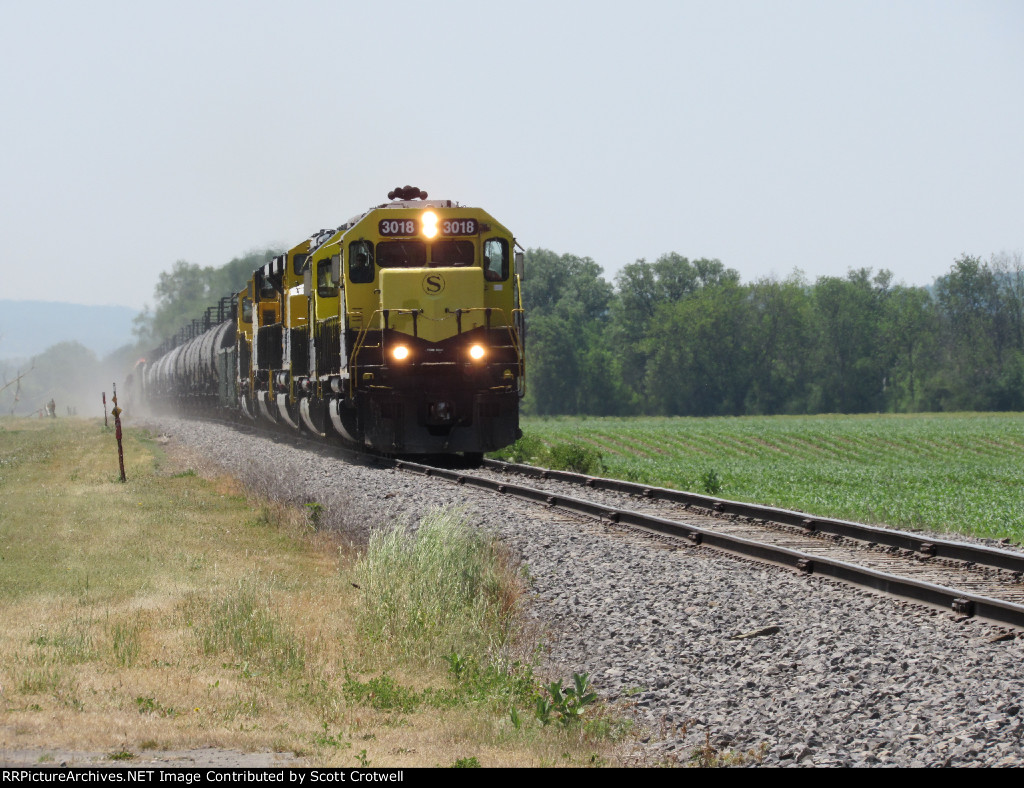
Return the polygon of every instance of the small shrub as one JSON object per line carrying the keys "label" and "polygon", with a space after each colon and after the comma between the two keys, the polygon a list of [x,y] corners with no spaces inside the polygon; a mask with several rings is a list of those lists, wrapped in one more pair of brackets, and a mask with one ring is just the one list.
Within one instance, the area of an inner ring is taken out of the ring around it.
{"label": "small shrub", "polygon": [[243,674],[251,674],[254,669],[269,669],[280,675],[296,677],[304,671],[306,660],[306,648],[294,633],[290,631],[269,607],[269,589],[259,589],[246,582],[228,597],[196,613],[195,630],[203,654],[210,655],[227,651],[233,653],[239,661]]}
{"label": "small shrub", "polygon": [[751,749],[746,752],[722,751],[710,744],[710,735],[706,732],[705,739],[705,744],[696,748],[691,752],[689,760],[691,766],[698,768],[712,768],[733,767],[747,765],[751,763],[761,763],[768,748],[767,744],[763,744],[759,747]]}
{"label": "small shrub", "polygon": [[604,709],[593,717],[583,722],[582,730],[585,737],[590,741],[596,741],[603,740],[616,742],[624,739],[632,734],[634,727],[632,720],[615,716]]}
{"label": "small shrub", "polygon": [[504,451],[502,458],[515,463],[542,463],[547,454],[546,446],[538,436],[525,432],[522,437]]}
{"label": "small shrub", "polygon": [[60,668],[45,658],[35,660],[35,664],[28,666],[21,672],[17,686],[19,691],[24,694],[57,693],[66,682],[66,677]]}
{"label": "small shrub", "polygon": [[56,632],[41,632],[30,640],[30,644],[36,646],[40,652],[45,649],[59,662],[65,664],[77,664],[94,660],[98,655],[92,630],[93,621],[77,617],[63,623]]}
{"label": "small shrub", "polygon": [[586,446],[574,440],[567,443],[557,444],[551,448],[549,455],[549,464],[552,469],[569,471],[584,474],[592,474],[605,472],[606,468],[602,454],[592,447]]}
{"label": "small shrub", "polygon": [[475,657],[466,657],[452,652],[445,658],[449,665],[449,670],[458,686],[458,692],[462,698],[475,702],[488,702],[499,709],[509,704],[527,705],[535,692],[535,685],[532,667],[519,661],[508,664],[491,659],[483,667]]}
{"label": "small shrub", "polygon": [[140,714],[145,714],[163,717],[174,717],[176,714],[174,707],[166,707],[151,697],[139,696],[134,700]]}
{"label": "small shrub", "polygon": [[718,473],[715,469],[710,469],[701,474],[700,482],[705,493],[709,495],[716,495],[722,490],[722,480]]}
{"label": "small shrub", "polygon": [[313,740],[314,745],[321,747],[344,748],[351,748],[352,744],[350,741],[346,741],[340,732],[336,734],[329,734],[328,722],[322,723],[323,733],[318,733],[314,735]]}
{"label": "small shrub", "polygon": [[346,697],[356,702],[362,703],[375,709],[389,711],[399,711],[403,713],[410,713],[416,710],[423,700],[420,694],[401,685],[385,674],[377,678],[362,682],[348,676],[345,681],[343,691]]}

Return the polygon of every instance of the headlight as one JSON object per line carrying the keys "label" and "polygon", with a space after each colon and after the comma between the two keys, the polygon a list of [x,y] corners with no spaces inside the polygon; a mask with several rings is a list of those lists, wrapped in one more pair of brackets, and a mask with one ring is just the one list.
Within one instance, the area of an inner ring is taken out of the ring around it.
{"label": "headlight", "polygon": [[472,359],[479,361],[484,357],[485,353],[485,349],[480,345],[476,344],[471,347],[469,353]]}
{"label": "headlight", "polygon": [[403,345],[398,345],[392,348],[391,353],[394,359],[398,361],[402,361],[407,359],[409,355],[409,348]]}
{"label": "headlight", "polygon": [[431,211],[426,211],[422,216],[422,233],[428,238],[433,238],[437,235],[438,231],[437,225],[438,221],[437,215]]}

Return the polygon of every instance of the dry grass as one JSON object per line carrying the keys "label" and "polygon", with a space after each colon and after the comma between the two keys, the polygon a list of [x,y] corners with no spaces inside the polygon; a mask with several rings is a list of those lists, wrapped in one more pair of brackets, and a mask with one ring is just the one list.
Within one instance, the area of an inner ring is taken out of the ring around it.
{"label": "dry grass", "polygon": [[197,475],[186,454],[169,454],[138,430],[125,431],[126,485],[117,482],[117,455],[112,433],[93,420],[0,420],[0,694],[0,748],[48,748],[134,752],[205,747],[294,752],[311,764],[395,766],[451,765],[469,757],[486,766],[541,766],[616,762],[606,727],[562,731],[528,720],[517,727],[496,698],[458,686],[443,659],[408,658],[355,627],[366,600],[351,583],[353,557],[334,534],[310,529],[308,511],[252,497],[232,479]]}

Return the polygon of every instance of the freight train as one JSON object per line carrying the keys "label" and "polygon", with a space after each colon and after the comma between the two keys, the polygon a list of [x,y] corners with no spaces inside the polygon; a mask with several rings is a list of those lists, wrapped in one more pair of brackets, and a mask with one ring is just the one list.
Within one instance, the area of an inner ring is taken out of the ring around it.
{"label": "freight train", "polygon": [[518,413],[525,386],[524,323],[521,288],[524,257],[511,233],[483,209],[432,199],[417,187],[393,189],[388,201],[352,218],[338,228],[322,230],[255,270],[245,289],[226,298],[157,351],[133,373],[134,389],[153,411],[230,413],[393,455],[460,453],[471,458],[507,445],[519,438]]}

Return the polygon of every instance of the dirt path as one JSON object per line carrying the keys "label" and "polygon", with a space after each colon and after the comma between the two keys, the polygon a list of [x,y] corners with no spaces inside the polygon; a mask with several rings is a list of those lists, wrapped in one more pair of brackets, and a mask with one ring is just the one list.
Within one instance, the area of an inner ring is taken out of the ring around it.
{"label": "dirt path", "polygon": [[73,751],[58,749],[0,749],[0,768],[26,767],[129,768],[149,767],[168,768],[270,768],[304,767],[310,764],[290,753],[264,752],[249,753],[238,751],[213,748],[202,748],[193,750],[177,751],[148,750],[130,758],[113,759],[110,752]]}

